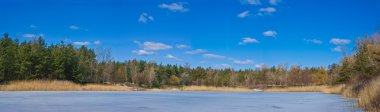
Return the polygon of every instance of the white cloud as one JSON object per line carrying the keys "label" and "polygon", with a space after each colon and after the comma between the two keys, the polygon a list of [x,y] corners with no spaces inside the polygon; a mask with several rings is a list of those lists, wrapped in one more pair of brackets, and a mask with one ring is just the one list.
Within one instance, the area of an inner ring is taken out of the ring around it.
{"label": "white cloud", "polygon": [[32,28],[36,28],[38,27],[32,24],[28,27]]}
{"label": "white cloud", "polygon": [[74,45],[81,45],[79,46],[86,45],[90,45],[92,43],[85,41],[83,42],[73,42]]}
{"label": "white cloud", "polygon": [[261,12],[268,13],[272,13],[276,12],[276,9],[272,7],[268,7],[266,8],[260,8],[259,11]]}
{"label": "white cloud", "polygon": [[150,21],[154,21],[154,17],[149,15],[146,13],[142,13],[139,18],[138,21],[138,22],[143,23],[148,23]]}
{"label": "white cloud", "polygon": [[69,25],[69,29],[74,30],[79,30],[80,28],[80,27],[75,25],[71,25],[70,27]]}
{"label": "white cloud", "polygon": [[234,60],[233,62],[234,64],[243,65],[247,65],[254,64],[254,61],[252,60]]}
{"label": "white cloud", "polygon": [[352,43],[351,42],[351,40],[345,39],[336,38],[332,38],[330,41],[331,44],[337,45],[339,46],[335,46],[337,47],[330,49],[333,51],[337,52],[341,52],[345,50],[344,44],[345,45]]}
{"label": "white cloud", "polygon": [[260,42],[256,40],[256,39],[248,37],[244,37],[243,39],[242,37],[243,41],[238,44],[240,45],[244,45],[250,43],[258,43]]}
{"label": "white cloud", "polygon": [[330,43],[336,45],[345,45],[350,43],[351,41],[347,39],[344,39],[334,38],[330,40]]}
{"label": "white cloud", "polygon": [[337,52],[341,52],[345,50],[346,49],[342,46],[335,46],[337,47],[330,49],[333,51]]}
{"label": "white cloud", "polygon": [[232,67],[228,64],[218,64],[213,67],[219,68],[223,68],[223,69],[227,68],[231,68]]}
{"label": "white cloud", "polygon": [[181,44],[175,46],[178,48],[190,48],[192,47],[187,45]]}
{"label": "white cloud", "polygon": [[185,54],[195,54],[207,52],[207,50],[201,49],[195,49],[197,50],[187,51],[186,50]]}
{"label": "white cloud", "polygon": [[245,10],[247,11],[244,11],[238,14],[237,17],[242,18],[248,17],[250,15],[250,11],[249,10]]}
{"label": "white cloud", "polygon": [[174,56],[170,54],[169,53],[166,57],[166,58],[171,59],[175,59],[178,58]]}
{"label": "white cloud", "polygon": [[273,5],[277,5],[282,1],[280,0],[269,0],[269,4]]}
{"label": "white cloud", "polygon": [[304,41],[316,44],[322,44],[323,42],[323,41],[316,39],[304,39]]}
{"label": "white cloud", "polygon": [[139,55],[145,56],[150,55],[155,53],[151,51],[141,50],[136,50],[138,51],[135,50],[131,52],[134,53],[138,55]]}
{"label": "white cloud", "polygon": [[265,64],[255,64],[255,67],[258,68],[262,68]]}
{"label": "white cloud", "polygon": [[267,37],[276,37],[277,36],[277,32],[272,30],[268,30],[268,31],[263,32],[263,35]]}
{"label": "white cloud", "polygon": [[98,41],[94,41],[94,44],[98,45],[101,44],[101,41],[97,40]]}
{"label": "white cloud", "polygon": [[182,2],[177,2],[179,3],[164,4],[166,3],[159,5],[159,8],[167,9],[170,10],[174,12],[186,12],[190,9],[185,8]]}
{"label": "white cloud", "polygon": [[23,34],[23,37],[28,38],[34,38],[38,36],[34,34],[33,34]]}
{"label": "white cloud", "polygon": [[158,50],[165,50],[170,49],[173,47],[168,45],[167,45],[163,43],[151,42],[144,42],[143,45],[144,50],[155,50],[153,51]]}
{"label": "white cloud", "polygon": [[222,59],[227,58],[225,56],[214,54],[204,54],[203,57],[205,58],[209,58]]}
{"label": "white cloud", "polygon": [[142,50],[153,51],[164,50],[171,49],[172,47],[172,46],[164,44],[165,43],[154,42],[146,41],[148,42],[141,43],[138,41],[134,41],[134,43],[135,43],[142,47],[144,49]]}
{"label": "white cloud", "polygon": [[240,0],[241,4],[245,4],[254,5],[260,5],[261,4],[260,0]]}
{"label": "white cloud", "polygon": [[182,60],[170,54],[169,54],[165,57],[168,59],[172,59],[177,61],[181,61]]}
{"label": "white cloud", "polygon": [[259,9],[259,13],[258,13],[255,15],[261,16],[266,15],[270,15],[275,12],[276,12],[276,8],[272,7],[268,7],[266,8],[261,8]]}

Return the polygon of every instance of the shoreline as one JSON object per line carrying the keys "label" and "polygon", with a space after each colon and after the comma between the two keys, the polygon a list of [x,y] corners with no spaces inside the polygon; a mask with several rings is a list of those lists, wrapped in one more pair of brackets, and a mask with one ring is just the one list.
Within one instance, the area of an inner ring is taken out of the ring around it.
{"label": "shoreline", "polygon": [[48,80],[33,80],[29,81],[13,81],[8,84],[4,85],[0,85],[0,91],[209,91],[230,92],[253,92],[256,90],[247,88],[239,87],[234,88],[230,87],[224,87],[202,86],[189,86],[177,87],[155,88],[150,88],[132,87],[126,86],[112,85],[92,84],[88,84],[82,85],[74,83],[70,81]]}
{"label": "shoreline", "polygon": [[131,87],[123,86],[106,85],[96,84],[90,84],[82,85],[69,81],[49,80],[33,80],[29,81],[13,81],[6,85],[0,85],[0,91],[129,91],[133,89]]}
{"label": "shoreline", "polygon": [[281,88],[272,88],[264,89],[264,92],[319,92],[329,94],[341,94],[344,87],[344,85],[329,86],[325,85],[320,85],[322,86],[296,86]]}
{"label": "shoreline", "polygon": [[259,89],[255,89],[240,87],[226,87],[204,86],[189,86],[177,87],[155,88],[149,88],[133,87],[113,85],[91,84],[87,84],[83,85],[77,84],[70,81],[46,80],[33,80],[29,81],[13,81],[9,83],[11,84],[5,85],[0,85],[0,91],[200,91],[223,92],[319,92],[331,94],[337,94],[341,93],[343,86],[307,86],[297,87],[275,88]]}
{"label": "shoreline", "polygon": [[176,87],[160,88],[150,88],[143,91],[200,91],[217,92],[258,92],[254,90],[256,89],[245,88],[241,87],[232,88],[234,87],[222,87],[206,86],[185,86],[181,87]]}

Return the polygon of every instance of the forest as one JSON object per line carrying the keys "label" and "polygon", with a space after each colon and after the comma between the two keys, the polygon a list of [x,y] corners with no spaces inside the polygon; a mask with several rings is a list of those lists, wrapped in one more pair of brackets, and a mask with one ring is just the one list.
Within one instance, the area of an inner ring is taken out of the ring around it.
{"label": "forest", "polygon": [[319,85],[343,83],[349,82],[352,78],[359,78],[362,80],[368,80],[378,75],[380,68],[380,51],[378,38],[366,36],[357,40],[357,45],[355,52],[352,56],[345,56],[340,64],[333,64],[326,67],[302,67],[298,65],[279,65],[270,67],[265,65],[261,68],[253,69],[235,70],[230,68],[222,69],[205,68],[199,67],[191,68],[189,64],[182,65],[158,64],[154,62],[149,62],[141,60],[130,60],[123,62],[119,62],[112,60],[110,49],[98,47],[96,50],[90,49],[85,46],[75,47],[71,44],[65,44],[62,42],[58,44],[47,45],[42,37],[37,38],[33,40],[20,42],[18,39],[13,39],[5,33],[0,40],[0,81],[3,82],[15,80],[32,80],[37,79],[60,80],[68,80],[80,83],[109,83],[113,84],[122,83],[129,83],[137,86],[148,87],[176,86],[187,85],[225,86],[227,87],[247,87],[251,88],[259,86],[296,86]]}
{"label": "forest", "polygon": [[[304,67],[297,65],[287,65],[267,66],[265,65],[261,68],[253,69],[235,70],[231,68],[221,69],[205,68],[199,67],[191,68],[189,64],[181,65],[161,64],[134,59],[123,62],[114,61],[111,56],[110,49],[98,47],[94,50],[86,47],[87,46],[76,47],[71,44],[66,44],[62,42],[59,44],[53,44],[49,45],[44,41],[43,37],[39,37],[30,41],[25,41],[21,42],[17,39],[13,39],[5,33],[0,40],[0,81],[4,82],[16,80],[39,80],[43,79],[50,80],[68,80],[80,83],[120,84],[123,83],[136,86],[154,88],[158,88],[167,86],[206,85],[204,86],[242,87],[255,88],[253,87],[290,86],[298,86],[319,85],[334,84],[340,82],[346,81],[351,75],[344,73],[348,62],[343,61],[343,64],[333,64],[327,67]],[[349,60],[347,57],[345,60]]]}

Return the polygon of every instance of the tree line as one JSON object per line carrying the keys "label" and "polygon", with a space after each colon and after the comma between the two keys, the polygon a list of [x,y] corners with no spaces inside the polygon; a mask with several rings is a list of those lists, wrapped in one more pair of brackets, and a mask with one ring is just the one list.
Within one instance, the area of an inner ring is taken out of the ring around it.
{"label": "tree line", "polygon": [[372,36],[368,36],[368,35],[363,38],[358,38],[356,41],[356,45],[353,54],[349,56],[345,56],[342,60],[340,69],[339,70],[339,77],[337,78],[337,82],[339,83],[343,83],[354,86],[354,92],[359,92],[362,88],[363,90],[364,86],[372,80],[376,78],[380,78],[380,37],[379,33],[376,33]]}
{"label": "tree line", "polygon": [[[333,64],[327,67],[302,67],[298,65],[290,65],[264,66],[261,68],[237,70],[230,68],[222,69],[218,69],[198,67],[192,68],[187,64],[183,65],[161,64],[139,60],[132,59],[124,62],[114,61],[111,56],[110,49],[98,47],[94,50],[85,46],[75,47],[71,44],[67,44],[63,43],[47,45],[43,38],[39,37],[35,39],[21,42],[17,39],[12,39],[8,34],[4,34],[0,41],[0,82],[6,82],[16,80],[34,80],[38,79],[55,80],[68,80],[80,83],[98,83],[127,84],[144,87],[155,87],[195,85],[237,87],[247,87],[252,88],[257,87],[280,86],[297,86],[320,85],[341,83],[345,82],[354,76],[353,74],[365,74],[369,77],[377,73],[379,65],[373,63],[374,58],[368,58],[367,55],[373,52],[368,50],[374,46],[363,45],[369,43],[374,43],[370,39],[366,39],[358,45],[359,52],[352,57],[345,57],[341,64]],[[353,68],[358,71],[352,72]],[[372,54],[377,56],[380,54]],[[355,57],[359,59],[352,59]]]}

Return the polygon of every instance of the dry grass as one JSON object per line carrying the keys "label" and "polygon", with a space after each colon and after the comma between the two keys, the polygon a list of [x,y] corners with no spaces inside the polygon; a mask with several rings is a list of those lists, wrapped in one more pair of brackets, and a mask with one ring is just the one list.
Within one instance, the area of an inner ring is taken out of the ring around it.
{"label": "dry grass", "polygon": [[377,77],[379,78],[373,80],[365,86],[364,87],[359,93],[357,99],[358,97],[358,102],[359,106],[363,107],[366,110],[372,112],[379,112],[380,110],[380,77]]}
{"label": "dry grass", "polygon": [[87,84],[89,85],[82,86],[82,90],[87,91],[128,91],[132,90],[132,88],[124,86],[119,86],[109,85],[105,85],[91,84]]}
{"label": "dry grass", "polygon": [[[69,81],[47,80],[34,80],[30,81],[14,81],[9,83],[11,84],[7,85],[0,85],[0,91],[127,91],[134,90],[133,88],[124,86],[104,85],[94,84],[80,85]],[[187,86],[183,87],[172,87],[156,89],[135,88],[135,90],[157,91],[219,91],[238,92],[248,92],[253,91],[253,89],[243,88],[220,87],[205,86]]]}
{"label": "dry grass", "polygon": [[131,90],[131,88],[123,86],[102,85],[90,84],[86,85],[82,85],[76,84],[72,82],[68,81],[59,81],[55,80],[51,81],[43,80],[34,80],[30,81],[14,81],[9,83],[11,84],[7,85],[0,85],[0,91],[126,91]]}
{"label": "dry grass", "polygon": [[174,87],[158,88],[146,89],[146,91],[212,91],[229,92],[250,92],[255,91],[252,89],[239,87],[235,88],[229,87],[222,87],[206,86],[184,86],[182,87]]}
{"label": "dry grass", "polygon": [[334,86],[327,86],[321,89],[321,92],[329,94],[341,94],[344,87],[344,85],[338,85]]}
{"label": "dry grass", "polygon": [[356,97],[358,96],[353,92],[353,86],[351,85],[349,85],[345,87],[342,91],[342,95],[347,98],[351,98]]}
{"label": "dry grass", "polygon": [[340,85],[338,86],[309,86],[295,87],[279,88],[271,88],[263,90],[266,92],[321,92],[331,94],[337,94],[341,93],[341,91],[343,87],[344,86]]}
{"label": "dry grass", "polygon": [[232,92],[252,92],[253,90],[254,89],[244,88],[238,87],[234,88],[228,87],[222,87],[206,86],[185,86],[179,89],[182,91],[217,91]]}
{"label": "dry grass", "polygon": [[168,88],[156,88],[146,89],[146,91],[181,91],[180,88],[170,87]]}

